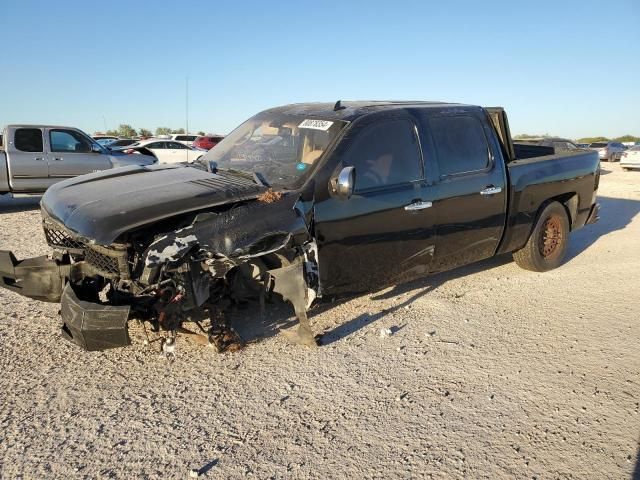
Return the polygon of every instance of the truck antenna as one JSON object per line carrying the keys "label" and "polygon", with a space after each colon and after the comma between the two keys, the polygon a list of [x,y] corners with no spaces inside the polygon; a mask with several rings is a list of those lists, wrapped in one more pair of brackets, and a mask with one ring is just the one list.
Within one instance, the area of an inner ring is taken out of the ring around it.
{"label": "truck antenna", "polygon": [[338,100],[335,104],[333,109],[334,111],[338,111],[344,109],[346,109],[346,107],[341,104],[341,100]]}

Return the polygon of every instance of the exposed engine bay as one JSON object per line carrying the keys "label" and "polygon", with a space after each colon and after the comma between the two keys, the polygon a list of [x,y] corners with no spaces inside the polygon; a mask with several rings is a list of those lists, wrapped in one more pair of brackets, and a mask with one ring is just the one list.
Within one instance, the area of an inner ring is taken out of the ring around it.
{"label": "exposed engine bay", "polygon": [[[226,312],[235,305],[258,300],[263,315],[266,301],[276,293],[293,306],[299,324],[296,341],[309,346],[316,343],[305,311],[319,295],[317,248],[307,226],[310,220],[298,198],[266,190],[254,200],[223,205],[216,209],[161,221],[124,234],[109,246],[103,246],[71,232],[43,211],[43,226],[47,242],[53,249],[52,258],[41,257],[20,262],[7,252],[2,253],[0,267],[6,287],[33,298],[61,303],[63,336],[89,351],[130,345],[127,321],[141,321],[146,335],[161,335],[162,349],[172,353],[176,335],[182,332],[202,335],[220,352],[241,346],[244,342],[231,327]],[[16,281],[11,285],[11,270]]]}

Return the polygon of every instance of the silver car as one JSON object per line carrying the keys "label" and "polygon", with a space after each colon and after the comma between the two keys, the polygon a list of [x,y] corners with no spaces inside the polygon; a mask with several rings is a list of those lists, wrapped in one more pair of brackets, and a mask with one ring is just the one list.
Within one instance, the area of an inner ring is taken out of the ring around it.
{"label": "silver car", "polygon": [[618,161],[621,159],[623,153],[626,149],[622,143],[618,142],[594,142],[589,145],[589,149],[597,151],[599,155],[600,160],[603,161],[613,162]]}

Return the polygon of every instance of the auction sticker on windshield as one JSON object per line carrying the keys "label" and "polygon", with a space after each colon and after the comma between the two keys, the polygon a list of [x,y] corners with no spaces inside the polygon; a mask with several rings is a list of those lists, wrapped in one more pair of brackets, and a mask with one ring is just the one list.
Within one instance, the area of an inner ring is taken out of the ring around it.
{"label": "auction sticker on windshield", "polygon": [[334,122],[325,120],[311,119],[306,119],[297,127],[301,128],[314,129],[319,130],[326,131],[332,126]]}

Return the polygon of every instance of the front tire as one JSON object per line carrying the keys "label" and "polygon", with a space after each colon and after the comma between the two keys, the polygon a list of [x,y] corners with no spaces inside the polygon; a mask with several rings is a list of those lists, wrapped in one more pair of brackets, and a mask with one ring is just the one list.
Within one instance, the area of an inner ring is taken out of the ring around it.
{"label": "front tire", "polygon": [[564,259],[568,246],[570,226],[568,217],[565,209],[559,202],[551,202],[543,209],[527,242],[523,248],[513,253],[513,257],[517,265],[524,269],[537,272],[544,272],[558,267]]}

